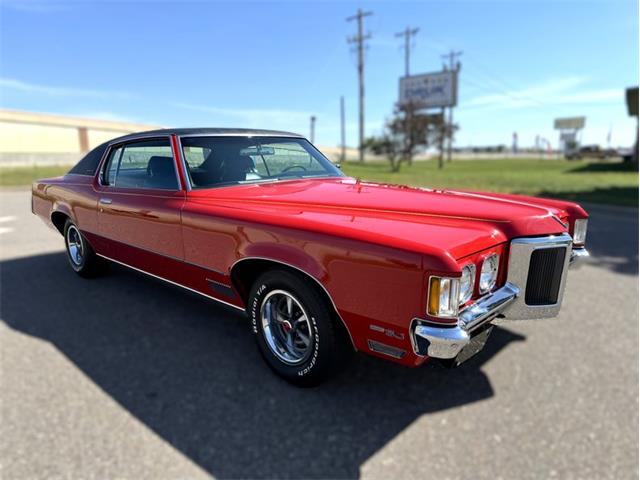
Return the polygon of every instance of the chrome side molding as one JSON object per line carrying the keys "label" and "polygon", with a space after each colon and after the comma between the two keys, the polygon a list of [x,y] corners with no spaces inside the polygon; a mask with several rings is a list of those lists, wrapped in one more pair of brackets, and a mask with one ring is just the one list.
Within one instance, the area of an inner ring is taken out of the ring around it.
{"label": "chrome side molding", "polygon": [[370,339],[368,339],[367,342],[370,350],[379,353],[390,356],[397,359],[401,359],[405,356],[406,352],[405,350]]}

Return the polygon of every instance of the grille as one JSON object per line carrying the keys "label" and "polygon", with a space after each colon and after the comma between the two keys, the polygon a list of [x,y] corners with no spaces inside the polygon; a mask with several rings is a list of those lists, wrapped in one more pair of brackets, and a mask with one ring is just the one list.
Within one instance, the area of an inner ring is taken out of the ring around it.
{"label": "grille", "polygon": [[548,248],[534,250],[531,255],[526,288],[525,301],[526,305],[552,305],[557,303],[563,271],[564,263],[566,252],[566,248]]}

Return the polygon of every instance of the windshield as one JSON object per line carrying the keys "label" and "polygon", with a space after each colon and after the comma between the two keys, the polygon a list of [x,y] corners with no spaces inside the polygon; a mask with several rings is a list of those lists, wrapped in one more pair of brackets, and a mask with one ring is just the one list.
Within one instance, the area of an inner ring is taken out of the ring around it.
{"label": "windshield", "polygon": [[201,137],[181,137],[181,143],[191,185],[194,189],[300,178],[334,177],[343,176],[342,172],[305,139],[299,138],[265,137],[239,137],[203,136]]}

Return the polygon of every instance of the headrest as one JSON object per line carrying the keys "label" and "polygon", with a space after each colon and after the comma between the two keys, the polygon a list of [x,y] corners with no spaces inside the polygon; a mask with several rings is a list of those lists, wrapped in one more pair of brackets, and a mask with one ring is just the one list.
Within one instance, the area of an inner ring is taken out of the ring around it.
{"label": "headrest", "polygon": [[172,157],[158,156],[152,156],[149,160],[147,169],[147,173],[151,176],[165,175],[169,174],[169,173],[173,175],[174,166]]}

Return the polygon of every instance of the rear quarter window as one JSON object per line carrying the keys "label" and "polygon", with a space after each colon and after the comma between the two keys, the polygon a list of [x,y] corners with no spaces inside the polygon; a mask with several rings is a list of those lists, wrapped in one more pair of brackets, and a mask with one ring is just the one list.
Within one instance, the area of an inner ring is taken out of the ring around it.
{"label": "rear quarter window", "polygon": [[76,164],[67,174],[94,176],[98,168],[101,159],[107,147],[107,142],[97,147],[91,151]]}

